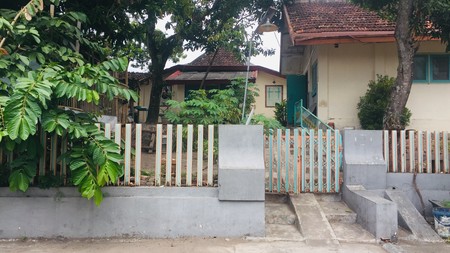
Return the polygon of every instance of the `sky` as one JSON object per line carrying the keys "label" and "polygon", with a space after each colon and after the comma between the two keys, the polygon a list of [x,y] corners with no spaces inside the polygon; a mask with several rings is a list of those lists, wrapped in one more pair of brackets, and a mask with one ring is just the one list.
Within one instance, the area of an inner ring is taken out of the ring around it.
{"label": "sky", "polygon": [[[280,38],[280,33],[276,32],[269,32],[261,35],[262,40],[264,49],[275,49],[275,54],[271,56],[266,57],[262,54],[251,58],[250,62],[255,65],[259,65],[279,72],[280,54],[280,48],[279,44]],[[175,65],[180,64],[185,64],[189,63],[195,59],[203,53],[200,51],[186,51],[185,53],[187,57],[183,59],[176,63],[176,64],[169,60],[165,67],[168,68]],[[147,69],[142,69],[130,67],[129,71],[134,72],[147,72]],[[157,25],[161,30],[164,30],[164,21],[160,21]],[[168,33],[171,34],[170,30]]]}
{"label": "sky", "polygon": [[[250,59],[250,62],[255,65],[259,65],[279,72],[280,54],[280,47],[278,43],[279,39],[280,33],[276,32],[270,32],[262,35],[261,36],[263,43],[263,48],[266,49],[271,49],[271,48],[275,49],[275,54],[267,57],[261,54],[262,55],[255,56]],[[186,64],[192,61],[202,54],[204,52],[198,51],[188,51],[184,53],[188,56],[175,64],[169,60],[167,64],[166,63],[166,68],[173,66],[177,64]]]}

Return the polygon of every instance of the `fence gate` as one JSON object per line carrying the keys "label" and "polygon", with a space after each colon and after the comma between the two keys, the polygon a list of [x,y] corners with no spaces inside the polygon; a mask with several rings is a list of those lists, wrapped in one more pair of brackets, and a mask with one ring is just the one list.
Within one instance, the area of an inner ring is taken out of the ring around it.
{"label": "fence gate", "polygon": [[303,129],[277,129],[268,133],[265,137],[265,155],[266,177],[266,191],[271,192],[286,193],[317,192],[330,193],[339,192],[341,179],[340,172],[342,156],[342,143],[339,131],[329,129],[325,130]]}

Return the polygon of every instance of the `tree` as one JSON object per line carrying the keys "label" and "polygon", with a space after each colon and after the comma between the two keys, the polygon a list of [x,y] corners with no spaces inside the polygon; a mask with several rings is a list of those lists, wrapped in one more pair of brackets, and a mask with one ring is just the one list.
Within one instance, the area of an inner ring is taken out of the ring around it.
{"label": "tree", "polygon": [[[164,87],[164,69],[168,58],[176,61],[182,56],[184,50],[204,50],[208,53],[214,52],[219,48],[229,48],[237,54],[248,49],[244,42],[245,28],[256,22],[256,19],[272,5],[274,1],[262,0],[203,0],[165,1],[139,0],[127,1],[82,0],[78,1],[64,1],[59,8],[63,11],[76,11],[86,13],[87,18],[81,29],[85,38],[100,45],[108,50],[103,52],[82,47],[80,53],[97,61],[104,60],[106,56],[126,56],[131,60],[137,61],[140,66],[144,65],[150,61],[149,71],[152,77],[152,87],[147,122],[154,123],[158,120],[161,95]],[[255,52],[262,52],[258,47],[261,43],[259,36],[253,36]],[[168,20],[165,26],[165,30],[159,30],[156,24],[163,20]],[[279,10],[284,2],[292,2],[289,0],[284,1],[275,1]],[[280,20],[280,12],[272,19]]]}
{"label": "tree", "polygon": [[[127,58],[111,59],[107,61],[93,63],[75,50],[74,42],[78,41],[82,46],[93,52],[100,52],[104,50],[100,45],[85,38],[75,24],[86,21],[86,16],[82,13],[57,10],[54,16],[43,10],[48,7],[43,0],[27,1],[19,10],[14,6],[0,5],[0,7],[9,7],[14,9],[2,9],[0,19],[0,148],[12,158],[0,167],[0,175],[8,178],[9,186],[12,191],[18,190],[25,191],[36,175],[36,166],[46,142],[40,143],[38,136],[39,132],[44,132],[49,135],[58,136],[69,141],[71,149],[60,157],[69,163],[71,181],[77,186],[83,197],[94,200],[97,205],[102,201],[101,187],[109,183],[114,183],[122,174],[120,147],[105,137],[95,125],[95,116],[87,113],[75,113],[57,106],[61,100],[73,99],[90,103],[99,104],[101,93],[111,100],[117,96],[126,99],[137,99],[135,93],[120,86],[117,80],[110,75],[109,71],[125,71],[128,64]],[[50,2],[58,6],[58,0],[51,0]]]}
{"label": "tree", "polygon": [[[205,1],[192,1],[140,1],[140,6],[133,6],[128,10],[145,29],[146,40],[145,45],[151,60],[150,71],[152,75],[152,87],[147,119],[147,123],[155,123],[158,119],[161,94],[164,86],[164,70],[167,60],[172,57],[176,58],[185,50],[203,49],[207,52],[213,52],[220,47],[225,47],[236,50],[243,50],[245,28],[273,3],[272,1],[260,0],[237,0],[223,1],[219,0]],[[172,35],[157,29],[156,23],[164,18],[169,18],[165,28],[172,31]]]}
{"label": "tree", "polygon": [[398,58],[399,64],[397,70],[397,76],[395,85],[391,92],[389,102],[384,119],[384,129],[402,129],[401,118],[410,93],[413,77],[413,67],[414,55],[417,50],[419,45],[418,40],[423,36],[431,36],[435,38],[440,38],[444,43],[448,43],[450,34],[450,1],[428,0],[385,0],[381,1],[361,0],[353,0],[354,2],[371,9],[378,11],[383,16],[396,22],[395,35],[397,46]]}

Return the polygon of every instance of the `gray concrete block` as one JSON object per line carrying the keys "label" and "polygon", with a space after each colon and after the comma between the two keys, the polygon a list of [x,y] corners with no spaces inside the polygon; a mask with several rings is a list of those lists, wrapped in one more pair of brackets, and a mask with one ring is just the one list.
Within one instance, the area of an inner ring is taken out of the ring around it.
{"label": "gray concrete block", "polygon": [[264,162],[264,156],[263,127],[259,125],[246,126],[242,125],[219,125],[219,154],[218,169],[219,199],[225,201],[225,200],[234,201],[264,201],[265,197],[265,188],[264,175],[265,171]]}
{"label": "gray concrete block", "polygon": [[[425,207],[425,217],[432,217],[432,204],[427,200],[437,200],[441,201],[450,199],[450,174],[428,174],[425,173],[421,174],[417,174],[416,180],[417,186],[422,196]],[[423,208],[419,197],[413,184],[413,173],[387,173],[387,189],[392,189],[401,190],[408,198],[419,212],[421,212]]]}
{"label": "gray concrete block", "polygon": [[104,200],[99,208],[92,202],[80,197],[76,188],[66,188],[45,190],[32,188],[26,193],[10,193],[8,188],[0,188],[0,238],[43,237],[48,238],[60,236],[71,238],[126,237],[153,238],[196,237],[220,237],[265,236],[265,217],[264,202],[218,201],[218,188],[210,188],[138,187],[134,188],[122,187],[106,187]]}
{"label": "gray concrete block", "polygon": [[422,241],[431,242],[441,242],[442,240],[438,235],[425,220],[424,218],[417,210],[406,195],[402,191],[398,190],[386,190],[386,197],[396,203],[397,207],[399,220],[399,224],[403,227],[407,229],[417,238]]}
{"label": "gray concrete block", "polygon": [[397,232],[398,223],[397,214],[397,209],[396,204],[379,196],[377,192],[368,191],[363,186],[359,185],[349,186],[348,185],[343,188],[343,196],[346,203],[353,211],[357,213],[357,223],[370,232],[379,240],[381,238],[391,238],[392,235]]}
{"label": "gray concrete block", "polygon": [[344,171],[344,185],[363,185],[367,190],[378,189],[386,189],[386,178],[387,166],[384,160],[382,150],[382,131],[349,130],[345,130],[343,135],[344,159],[343,165]]}

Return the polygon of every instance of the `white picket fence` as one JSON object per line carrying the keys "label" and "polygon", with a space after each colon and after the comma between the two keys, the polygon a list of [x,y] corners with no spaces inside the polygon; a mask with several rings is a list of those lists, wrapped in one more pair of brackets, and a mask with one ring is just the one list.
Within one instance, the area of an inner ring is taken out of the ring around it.
{"label": "white picket fence", "polygon": [[406,131],[383,131],[384,139],[384,156],[388,166],[388,172],[401,173],[449,173],[449,147],[448,132],[430,131]]}
{"label": "white picket fence", "polygon": [[[143,131],[148,133],[148,129],[143,130],[142,124],[116,124],[114,125],[97,123],[97,127],[102,130],[107,138],[112,139],[123,148],[124,156],[123,165],[125,174],[119,180],[118,185],[133,186],[202,186],[217,186],[217,178],[218,172],[215,146],[215,132],[216,126],[212,125],[205,126],[201,125],[196,126],[190,125],[185,126],[168,124],[164,125],[159,124],[153,127],[150,136],[155,139],[143,140]],[[50,136],[41,130],[39,134],[40,144],[44,146],[43,153],[37,165],[37,176],[55,176],[51,180],[60,179],[59,185],[68,185],[69,166],[64,159],[60,159],[61,155],[67,152],[70,147],[66,135],[60,136],[54,134]],[[14,161],[14,154],[0,149],[0,163]],[[142,141],[153,142],[151,145]]]}
{"label": "white picket fence", "polygon": [[[205,127],[201,125],[196,126],[196,132],[193,125],[188,125],[185,130],[182,125],[176,125],[174,131],[174,125],[169,124],[164,126],[161,124],[156,125],[156,143],[154,157],[154,167],[147,171],[150,175],[154,175],[154,182],[152,185],[159,186],[163,185],[168,186],[214,186],[214,175],[217,175],[217,169],[214,169],[214,145],[215,139],[214,137],[215,125],[207,125],[207,134],[205,139]],[[142,163],[143,152],[141,152],[142,142],[142,124],[135,124],[134,130],[131,124],[125,124],[125,136],[121,138],[121,125],[116,123],[114,134],[115,142],[120,145],[123,138],[124,144],[124,176],[123,185],[129,185],[133,184],[137,186],[141,185]],[[111,138],[111,124],[104,124],[105,137]],[[204,161],[206,159],[206,183],[203,179],[204,175]],[[132,143],[135,143],[134,159],[132,159]],[[193,164],[195,148],[196,150],[196,165]],[[134,166],[134,177],[131,176],[131,170],[133,164]],[[207,153],[206,158],[204,153],[205,145]],[[183,138],[183,133],[186,129],[185,138]],[[194,148],[194,140],[198,141]],[[192,180],[195,175],[196,181]],[[207,145],[203,142],[207,140]]]}

